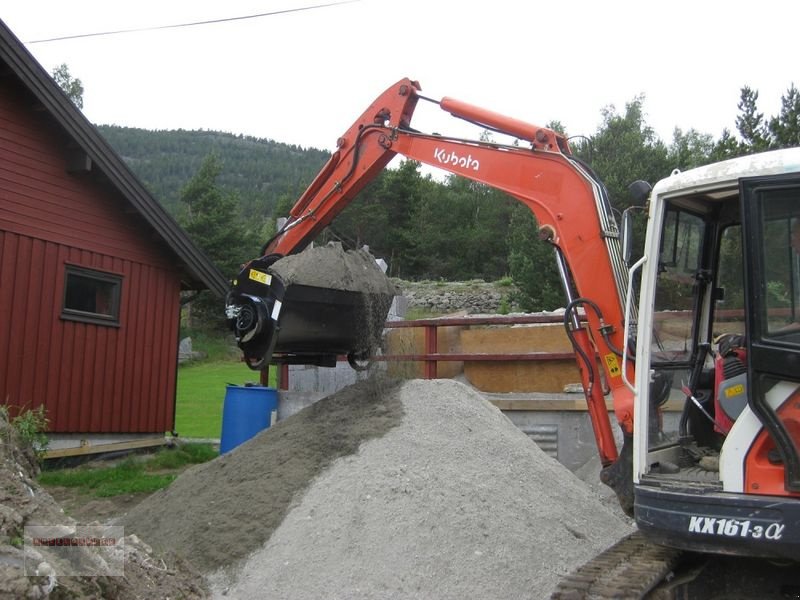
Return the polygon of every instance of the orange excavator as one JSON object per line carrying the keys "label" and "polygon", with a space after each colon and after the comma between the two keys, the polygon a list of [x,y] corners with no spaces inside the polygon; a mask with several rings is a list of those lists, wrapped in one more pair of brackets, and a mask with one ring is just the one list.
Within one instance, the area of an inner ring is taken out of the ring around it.
{"label": "orange excavator", "polygon": [[[797,563],[800,559],[800,341],[800,263],[791,238],[800,239],[800,149],[775,151],[672,174],[652,187],[642,181],[631,185],[641,204],[625,212],[619,225],[604,186],[589,166],[573,155],[562,134],[447,97],[437,101],[422,95],[419,83],[404,78],[384,91],[337,141],[337,150],[292,209],[284,225],[235,279],[227,299],[226,315],[247,363],[256,370],[278,362],[332,365],[337,355],[347,354],[354,366],[375,351],[392,296],[392,288],[360,283],[358,275],[331,286],[284,264],[306,254],[302,252],[394,156],[400,155],[499,189],[527,206],[538,219],[540,237],[552,245],[565,294],[565,326],[574,349],[602,466],[601,480],[614,489],[623,509],[635,518],[639,531],[563,580],[554,598],[731,597],[800,597]],[[412,114],[420,101],[433,103],[453,116],[517,140],[509,144],[423,133],[411,128]],[[636,212],[647,217],[643,254],[634,262],[630,240]],[[683,409],[676,431],[664,430],[661,408],[666,402],[681,403]],[[618,448],[605,397],[611,396],[622,443]],[[336,266],[310,261],[314,271],[334,272]]]}

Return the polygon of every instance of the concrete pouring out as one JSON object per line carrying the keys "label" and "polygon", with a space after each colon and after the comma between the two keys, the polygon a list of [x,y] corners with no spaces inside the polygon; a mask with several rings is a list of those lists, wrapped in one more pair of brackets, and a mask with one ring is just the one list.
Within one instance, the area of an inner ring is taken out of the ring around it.
{"label": "concrete pouring out", "polygon": [[169,488],[152,496],[128,514],[123,524],[158,549],[183,556],[208,575],[214,596],[221,598],[265,597],[286,599],[343,598],[547,598],[560,577],[631,531],[630,525],[564,467],[543,452],[490,403],[465,385],[449,380],[393,382],[372,377],[327,398],[289,418],[226,455],[185,472]]}

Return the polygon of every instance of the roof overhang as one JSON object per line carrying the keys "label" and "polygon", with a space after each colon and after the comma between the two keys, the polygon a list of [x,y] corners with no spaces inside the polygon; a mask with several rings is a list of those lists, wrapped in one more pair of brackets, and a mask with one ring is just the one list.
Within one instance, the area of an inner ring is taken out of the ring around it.
{"label": "roof overhang", "polygon": [[182,270],[189,279],[182,284],[189,289],[208,289],[222,297],[228,290],[228,281],[175,220],[151,194],[105,139],[74,104],[5,24],[0,19],[0,61],[10,72],[14,74],[58,124],[81,152],[76,154],[76,159],[84,165],[100,171],[132,207],[156,233],[181,262]]}

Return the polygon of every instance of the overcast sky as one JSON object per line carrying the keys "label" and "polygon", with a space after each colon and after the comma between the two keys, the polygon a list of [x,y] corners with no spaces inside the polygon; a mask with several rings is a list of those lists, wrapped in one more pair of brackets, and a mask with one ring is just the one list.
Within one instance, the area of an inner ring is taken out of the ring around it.
{"label": "overcast sky", "polygon": [[[769,117],[780,110],[780,98],[792,82],[800,84],[796,63],[800,3],[793,0],[760,0],[756,2],[685,0],[660,1],[408,0],[361,0],[339,5],[218,24],[29,44],[45,38],[218,19],[325,4],[338,0],[139,0],[125,3],[106,0],[29,0],[4,3],[0,16],[49,72],[63,62],[84,85],[84,111],[92,122],[156,129],[214,129],[333,151],[336,139],[381,91],[404,76],[420,81],[425,96],[450,96],[537,124],[560,119],[570,135],[593,134],[601,122],[601,110],[612,103],[620,112],[635,95],[644,93],[647,121],[667,143],[674,127],[694,128],[718,138],[724,126],[733,130],[740,88],[747,84],[760,92],[759,109]],[[462,126],[434,107],[421,105],[412,124],[418,129],[463,135]]]}

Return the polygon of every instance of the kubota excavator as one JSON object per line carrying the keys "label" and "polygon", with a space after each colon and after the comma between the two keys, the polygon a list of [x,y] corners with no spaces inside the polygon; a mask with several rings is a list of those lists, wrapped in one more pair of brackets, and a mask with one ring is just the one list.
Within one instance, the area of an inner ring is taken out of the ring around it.
{"label": "kubota excavator", "polygon": [[[800,597],[800,323],[800,197],[800,148],[743,157],[668,176],[652,189],[642,181],[631,187],[648,206],[643,256],[630,265],[631,210],[624,213],[620,230],[604,186],[588,165],[572,155],[566,138],[558,133],[447,97],[437,101],[423,96],[417,82],[403,78],[378,97],[337,142],[337,150],[292,209],[285,224],[236,278],[227,299],[227,317],[249,366],[259,369],[275,361],[328,365],[343,353],[355,361],[369,356],[380,339],[373,333],[387,313],[392,293],[359,288],[358,281],[332,290],[304,282],[302,273],[284,278],[279,263],[304,249],[396,154],[496,187],[526,205],[538,220],[541,237],[552,245],[566,297],[565,325],[574,349],[602,465],[601,480],[614,489],[623,509],[634,516],[639,530],[562,581],[553,598],[671,598]],[[422,133],[411,128],[412,115],[419,101],[430,101],[456,117],[516,139],[517,143],[505,144]],[[684,405],[676,432],[663,430],[661,408],[668,400]],[[618,449],[605,401],[610,394],[623,443]]]}

